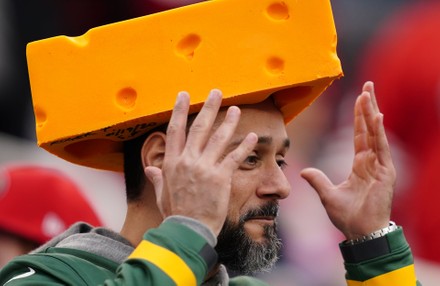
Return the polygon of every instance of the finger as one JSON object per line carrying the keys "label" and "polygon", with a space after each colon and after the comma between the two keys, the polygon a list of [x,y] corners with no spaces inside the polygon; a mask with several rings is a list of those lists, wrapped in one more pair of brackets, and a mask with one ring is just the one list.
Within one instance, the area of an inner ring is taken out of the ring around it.
{"label": "finger", "polygon": [[153,184],[154,189],[156,197],[156,203],[162,215],[165,217],[165,203],[163,199],[163,181],[162,172],[159,168],[151,166],[147,166],[144,170],[144,172],[149,181]]}
{"label": "finger", "polygon": [[354,147],[355,153],[359,153],[360,152],[368,149],[368,134],[364,116],[362,112],[362,110],[361,97],[359,96],[356,101],[354,115],[355,113],[354,122]]}
{"label": "finger", "polygon": [[227,155],[221,163],[222,167],[231,172],[231,173],[239,167],[246,158],[254,149],[258,141],[258,137],[255,133],[251,132],[244,139],[236,148]]}
{"label": "finger", "polygon": [[165,152],[165,156],[173,157],[179,155],[182,151],[185,145],[185,140],[186,128],[189,106],[189,94],[186,92],[179,92],[177,96],[176,102],[174,107],[172,113],[168,126],[167,131],[166,143]]}
{"label": "finger", "polygon": [[374,83],[370,81],[366,81],[363,87],[363,91],[368,92],[370,95],[370,97],[373,109],[375,113],[380,113],[380,112],[376,98],[375,93],[374,87]]}
{"label": "finger", "polygon": [[364,85],[363,90],[369,93],[370,97],[370,100],[373,112],[372,119],[369,130],[374,130],[369,132],[373,134],[374,142],[370,143],[370,147],[374,149],[380,163],[387,166],[392,165],[392,161],[391,154],[383,123],[383,114],[380,112],[375,95],[374,86],[373,82],[368,81]]}
{"label": "finger", "polygon": [[217,116],[219,109],[221,105],[222,97],[221,91],[217,89],[212,89],[208,97],[201,110],[191,125],[187,138],[187,142],[186,146],[187,150],[198,153],[203,149],[211,133],[211,129],[214,122]]}
{"label": "finger", "polygon": [[375,118],[376,118],[378,114],[374,112],[374,111],[371,100],[370,94],[367,92],[363,92],[360,96],[360,102],[362,110],[362,112],[366,127],[367,131],[366,138],[367,138],[368,148],[373,149],[375,149]]}
{"label": "finger", "polygon": [[378,159],[380,163],[381,164],[385,166],[389,166],[393,164],[392,161],[391,153],[389,144],[387,138],[383,122],[383,116],[384,115],[380,114],[377,119],[376,122],[376,151]]}
{"label": "finger", "polygon": [[312,187],[318,194],[321,200],[321,201],[325,201],[325,197],[326,198],[328,193],[334,186],[333,184],[327,176],[320,170],[313,168],[306,168],[301,171],[300,174]]}
{"label": "finger", "polygon": [[213,164],[218,161],[221,156],[223,156],[224,152],[232,137],[238,124],[241,112],[239,108],[235,106],[229,107],[224,120],[220,126],[217,129],[214,134],[210,137],[206,146],[203,153],[203,157],[208,164]]}

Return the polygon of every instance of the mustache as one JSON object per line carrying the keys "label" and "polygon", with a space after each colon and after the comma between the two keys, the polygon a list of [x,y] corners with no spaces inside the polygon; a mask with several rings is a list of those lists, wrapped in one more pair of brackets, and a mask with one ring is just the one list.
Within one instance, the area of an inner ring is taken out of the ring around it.
{"label": "mustache", "polygon": [[243,223],[248,220],[251,219],[258,217],[276,217],[278,216],[279,208],[279,204],[276,202],[269,202],[257,208],[253,209],[252,209],[247,212],[247,213],[240,217],[240,222]]}

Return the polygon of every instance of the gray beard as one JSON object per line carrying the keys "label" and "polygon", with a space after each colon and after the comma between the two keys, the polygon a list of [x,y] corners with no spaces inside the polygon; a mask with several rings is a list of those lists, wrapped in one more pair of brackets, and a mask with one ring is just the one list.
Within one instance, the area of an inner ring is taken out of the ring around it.
{"label": "gray beard", "polygon": [[228,270],[241,274],[250,275],[262,272],[266,272],[270,271],[278,259],[282,244],[280,239],[277,234],[277,226],[276,222],[271,226],[266,226],[264,229],[265,242],[259,242],[253,241],[251,237],[245,232],[244,224],[249,217],[261,215],[277,213],[279,206],[275,203],[265,205],[262,209],[252,211],[241,218],[239,223],[235,223],[228,219],[226,219],[225,223],[219,235],[216,250],[219,256],[219,262],[227,267]]}

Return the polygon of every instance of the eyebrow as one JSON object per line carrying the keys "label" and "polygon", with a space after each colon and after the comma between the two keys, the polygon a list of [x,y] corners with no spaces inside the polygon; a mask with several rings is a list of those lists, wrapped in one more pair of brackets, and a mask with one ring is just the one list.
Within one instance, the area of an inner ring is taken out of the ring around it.
{"label": "eyebrow", "polygon": [[[270,136],[259,136],[258,139],[257,144],[260,144],[269,145],[273,142],[273,138]],[[283,142],[283,148],[289,149],[291,142],[289,138],[285,138]],[[233,146],[237,146],[244,140],[242,139],[236,141],[231,144]]]}

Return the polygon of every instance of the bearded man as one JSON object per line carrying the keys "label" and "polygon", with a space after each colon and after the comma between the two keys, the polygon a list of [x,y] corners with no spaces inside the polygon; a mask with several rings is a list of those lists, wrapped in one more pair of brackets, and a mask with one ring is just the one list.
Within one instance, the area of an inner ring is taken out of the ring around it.
{"label": "bearded man", "polygon": [[[188,8],[102,27],[80,38],[58,37],[30,45],[28,52],[38,135],[41,146],[69,161],[92,167],[124,172],[126,181],[127,209],[125,221],[120,232],[79,223],[29,255],[14,259],[0,273],[0,285],[124,285],[187,286],[266,285],[248,274],[270,269],[277,259],[281,243],[277,236],[277,216],[279,202],[288,196],[291,189],[283,169],[290,144],[285,125],[311,103],[336,78],[343,75],[335,52],[336,38],[329,1],[240,1],[207,1]],[[401,228],[390,222],[391,202],[396,176],[380,112],[376,102],[372,82],[364,85],[355,105],[355,156],[351,173],[346,181],[335,186],[320,170],[309,168],[300,173],[317,191],[332,222],[347,238],[340,246],[345,260],[348,285],[416,285],[412,255]],[[160,36],[151,40],[146,35],[154,22],[160,28]],[[193,94],[180,91],[174,104],[170,97],[183,88],[189,88]],[[228,270],[247,275],[229,277]],[[210,30],[198,33],[193,30],[206,27]],[[192,23],[191,27],[180,30],[182,25]],[[204,100],[204,93],[211,89],[208,99]],[[96,113],[101,103],[107,107]],[[171,34],[171,27],[180,31]],[[274,46],[269,54],[268,43]],[[285,52],[278,56],[282,45]]]}
{"label": "bearded man", "polygon": [[[250,285],[265,285],[260,281],[248,276],[241,276],[230,279],[226,269],[248,274],[269,269],[276,261],[280,243],[276,235],[276,222],[278,202],[289,195],[290,186],[284,172],[285,156],[290,144],[282,115],[271,97],[259,103],[221,108],[222,95],[220,90],[212,90],[198,115],[187,117],[190,105],[189,93],[179,92],[169,123],[164,127],[155,129],[141,137],[124,142],[124,161],[128,206],[125,222],[120,234],[104,228],[95,228],[83,223],[76,224],[63,234],[36,250],[34,254],[15,259],[0,273],[1,281],[9,286],[24,283],[47,283],[76,285],[82,280],[88,285]],[[355,157],[352,172],[346,181],[334,186],[323,173],[316,169],[304,169],[301,174],[318,192],[331,220],[346,236],[347,242],[341,247],[348,266],[372,263],[386,285],[391,259],[394,269],[389,279],[395,279],[395,273],[410,285],[416,285],[404,275],[414,275],[411,252],[403,237],[401,229],[389,223],[395,173],[379,110],[376,103],[372,83],[366,83],[355,105]],[[380,245],[384,241],[389,247],[385,249]]]}

